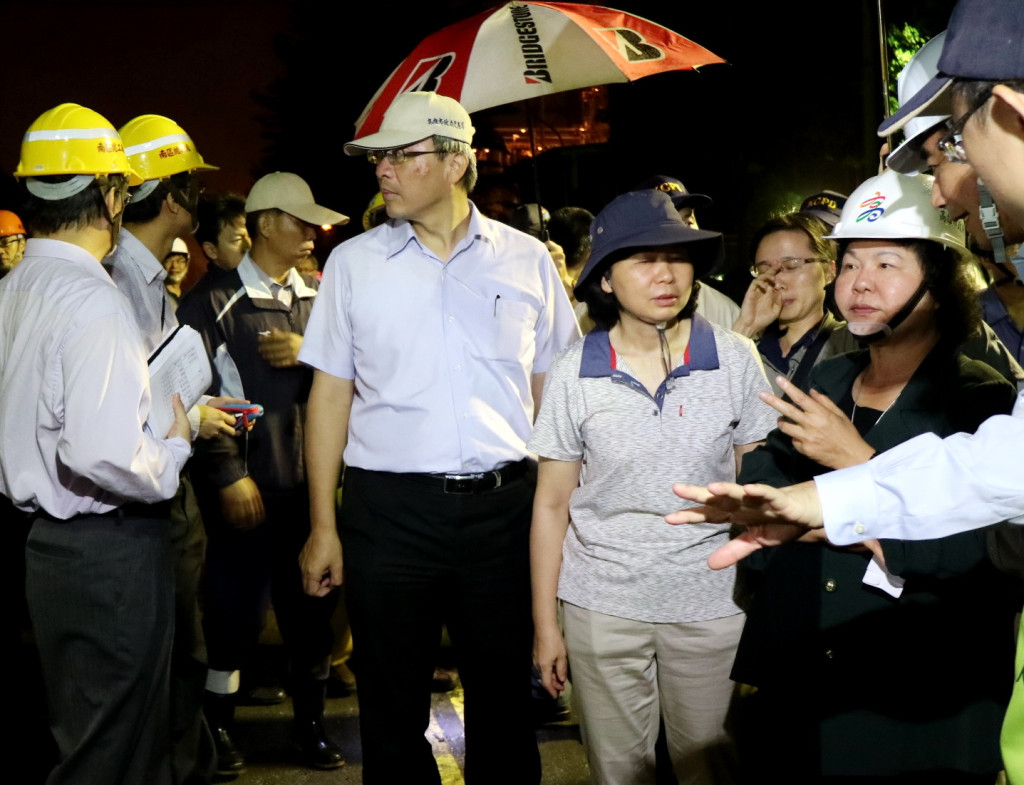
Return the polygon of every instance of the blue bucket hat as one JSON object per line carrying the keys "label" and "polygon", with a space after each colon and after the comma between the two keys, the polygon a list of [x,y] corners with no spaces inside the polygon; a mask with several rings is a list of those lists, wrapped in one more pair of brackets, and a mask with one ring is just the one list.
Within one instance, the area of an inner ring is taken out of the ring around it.
{"label": "blue bucket hat", "polygon": [[611,264],[611,258],[616,252],[628,249],[647,249],[673,245],[684,245],[696,278],[706,274],[723,256],[722,234],[716,232],[693,229],[683,223],[669,195],[659,190],[630,191],[617,197],[594,218],[590,232],[592,252],[579,277],[574,293],[581,300],[584,286],[596,276],[603,274]]}

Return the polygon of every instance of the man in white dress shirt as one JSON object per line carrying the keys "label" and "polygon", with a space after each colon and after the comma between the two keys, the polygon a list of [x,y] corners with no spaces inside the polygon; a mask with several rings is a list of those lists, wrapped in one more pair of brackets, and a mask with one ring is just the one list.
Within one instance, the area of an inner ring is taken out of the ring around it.
{"label": "man in white dress shirt", "polygon": [[[147,353],[151,354],[179,327],[174,308],[165,288],[166,271],[161,261],[168,255],[174,242],[195,229],[199,186],[196,173],[217,168],[205,163],[188,134],[171,119],[156,115],[143,115],[128,122],[119,131],[131,167],[144,181],[130,191],[131,201],[125,209],[117,250],[106,259],[112,278],[131,303]],[[208,782],[213,775],[216,761],[214,741],[203,719],[202,700],[206,676],[206,650],[201,628],[198,595],[205,550],[205,537],[201,515],[186,471],[170,506],[172,557],[175,579],[176,632],[173,643],[171,675],[171,721],[172,767],[175,785]],[[211,438],[219,434],[234,436],[234,417],[214,407],[237,399],[206,400],[188,413],[196,436]]]}
{"label": "man in white dress shirt", "polygon": [[[529,715],[531,639],[528,539],[534,486],[526,445],[546,371],[556,353],[578,335],[574,316],[550,256],[539,241],[482,215],[467,199],[476,177],[470,117],[456,101],[428,92],[399,95],[388,110],[379,131],[346,145],[348,155],[365,154],[373,164],[390,220],[337,248],[330,256],[299,359],[316,369],[310,398],[306,448],[313,527],[302,558],[307,592],[324,595],[342,581],[342,540],[347,600],[357,660],[365,784],[441,782],[426,738],[430,685],[442,622],[446,623],[459,657],[458,668],[466,693],[466,782],[527,785],[540,781],[539,757]],[[346,466],[339,535],[335,519],[335,493],[343,458]]]}
{"label": "man in white dress shirt", "polygon": [[178,487],[178,476],[190,452],[190,428],[182,405],[175,399],[175,423],[167,434],[152,434],[146,425],[151,402],[146,352],[129,304],[100,264],[115,242],[130,179],[137,184],[117,133],[105,118],[79,105],[63,104],[41,115],[26,133],[16,174],[27,189],[24,216],[32,234],[23,262],[0,285],[0,490],[20,508],[34,514],[26,552],[26,591],[40,655],[52,728],[60,759],[48,783],[125,783],[170,784],[167,677],[174,626],[167,501]]}

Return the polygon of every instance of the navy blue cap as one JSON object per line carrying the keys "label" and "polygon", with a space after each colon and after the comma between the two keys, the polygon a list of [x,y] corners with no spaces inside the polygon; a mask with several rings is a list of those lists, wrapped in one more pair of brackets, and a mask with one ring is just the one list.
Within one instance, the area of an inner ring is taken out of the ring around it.
{"label": "navy blue cap", "polygon": [[595,276],[603,274],[610,264],[609,257],[616,252],[626,249],[647,249],[673,245],[685,245],[696,278],[706,274],[723,255],[722,235],[717,232],[692,229],[683,222],[669,196],[664,192],[656,190],[638,190],[619,195],[594,218],[590,231],[592,251],[579,277],[574,293],[577,299],[581,299],[584,285]]}
{"label": "navy blue cap", "polygon": [[833,228],[840,218],[848,196],[835,191],[826,190],[807,197],[800,206],[799,212],[819,219]]}
{"label": "navy blue cap", "polygon": [[919,114],[932,103],[944,97],[951,82],[956,78],[972,80],[1008,80],[1024,78],[1024,5],[1018,0],[960,0],[952,12],[941,57],[938,62],[938,74],[916,93],[894,114],[882,122],[877,133],[883,137],[901,128],[905,122]]}
{"label": "navy blue cap", "polygon": [[669,195],[676,209],[709,207],[714,203],[708,195],[689,193],[684,185],[679,179],[664,175],[654,175],[630,190],[638,191],[651,189],[661,191]]}

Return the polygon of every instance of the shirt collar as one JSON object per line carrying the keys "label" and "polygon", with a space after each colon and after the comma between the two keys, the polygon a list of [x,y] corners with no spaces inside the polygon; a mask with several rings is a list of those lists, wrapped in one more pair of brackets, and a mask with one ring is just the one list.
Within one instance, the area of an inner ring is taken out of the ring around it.
{"label": "shirt collar", "polygon": [[129,231],[122,227],[119,233],[119,246],[123,249],[124,254],[115,253],[115,257],[119,257],[117,261],[124,260],[128,263],[135,264],[148,284],[157,279],[164,281],[167,275],[166,271],[160,262],[144,244]]}
{"label": "shirt collar", "polygon": [[996,293],[994,286],[991,286],[982,291],[980,298],[982,309],[982,317],[985,322],[991,325],[994,322],[1008,318],[1008,312]]}
{"label": "shirt collar", "polygon": [[802,348],[811,345],[822,330],[827,330],[829,334],[837,328],[840,322],[833,317],[830,312],[826,311],[821,320],[790,347],[789,355],[783,356],[780,341],[785,332],[777,320],[766,327],[761,337],[756,343],[759,352],[770,361],[773,367],[780,368],[791,359],[795,357],[797,352]]}
{"label": "shirt collar", "polygon": [[54,258],[69,261],[81,267],[99,279],[104,279],[113,286],[113,282],[107,271],[93,255],[80,246],[55,239],[45,238],[29,238],[26,244],[25,257],[43,257]]}
{"label": "shirt collar", "polygon": [[[694,314],[691,320],[690,338],[687,350],[689,361],[675,367],[670,374],[671,378],[688,376],[693,370],[713,370],[720,368],[713,328],[710,323],[698,314]],[[607,330],[595,330],[585,336],[579,378],[613,377],[621,372],[612,367],[612,350]]]}
{"label": "shirt collar", "polygon": [[[453,252],[449,261],[452,260],[476,241],[482,241],[489,250],[491,257],[495,257],[495,228],[493,222],[481,215],[473,202],[469,202],[470,212],[470,220],[466,235]],[[390,230],[386,243],[386,258],[390,259],[408,247],[413,241],[421,250],[425,250],[416,235],[411,223],[404,219],[389,219],[386,224]]]}
{"label": "shirt collar", "polygon": [[[277,299],[272,292],[271,285],[277,283],[253,261],[247,252],[238,266],[237,271],[247,295],[251,299]],[[291,268],[286,279],[280,286],[290,286],[296,298],[309,298],[316,296],[316,290],[308,286],[295,269]]]}

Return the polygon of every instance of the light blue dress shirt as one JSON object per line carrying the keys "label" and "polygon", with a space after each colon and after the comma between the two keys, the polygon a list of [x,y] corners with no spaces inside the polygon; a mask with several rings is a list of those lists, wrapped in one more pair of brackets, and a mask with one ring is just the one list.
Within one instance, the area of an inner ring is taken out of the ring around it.
{"label": "light blue dress shirt", "polygon": [[538,240],[483,216],[472,206],[468,232],[445,264],[419,242],[410,223],[396,219],[340,245],[329,258],[298,359],[336,377],[355,380],[345,464],[371,470],[398,472],[483,472],[525,457],[533,420],[532,375],[546,372],[556,353],[580,336],[574,315],[551,258]]}

